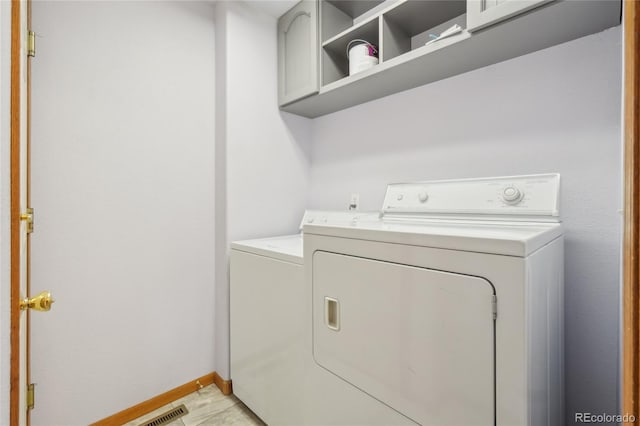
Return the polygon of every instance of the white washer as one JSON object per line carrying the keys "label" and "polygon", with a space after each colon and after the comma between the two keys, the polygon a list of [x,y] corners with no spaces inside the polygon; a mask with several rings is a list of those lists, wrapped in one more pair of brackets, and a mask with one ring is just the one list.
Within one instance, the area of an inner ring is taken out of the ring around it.
{"label": "white washer", "polygon": [[303,346],[299,343],[303,338],[304,329],[301,319],[305,313],[301,301],[304,296],[303,277],[302,235],[290,235],[281,237],[244,241],[232,243],[230,258],[230,363],[234,394],[268,424],[286,424],[286,419],[291,419],[294,425],[301,417],[300,404],[294,403],[299,399],[298,392],[303,379]]}
{"label": "white washer", "polygon": [[559,174],[388,185],[381,221],[346,225],[309,224],[304,227],[306,298],[312,301],[312,329],[307,343],[316,363],[349,385],[418,424],[438,426],[488,425],[562,425],[563,407],[563,231],[559,221]]}
{"label": "white washer", "polygon": [[[305,342],[311,319],[310,305],[305,302],[302,234],[235,242],[231,244],[230,265],[230,340],[231,372],[234,394],[269,425],[336,424],[326,418],[347,419],[353,413],[378,411],[396,413],[387,407],[369,409],[381,405],[372,398],[357,391],[315,364]],[[378,220],[380,213],[362,212],[306,211],[301,226],[306,223],[347,225]],[[325,411],[335,403],[334,399],[351,398],[346,414],[339,411],[335,413]],[[336,395],[326,395],[327,391]],[[334,392],[336,388],[343,391]]]}

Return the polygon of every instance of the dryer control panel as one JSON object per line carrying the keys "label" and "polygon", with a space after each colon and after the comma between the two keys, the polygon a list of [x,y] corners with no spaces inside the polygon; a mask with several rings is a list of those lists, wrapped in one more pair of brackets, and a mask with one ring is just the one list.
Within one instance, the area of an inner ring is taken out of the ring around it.
{"label": "dryer control panel", "polygon": [[499,217],[503,220],[505,215],[544,218],[548,220],[558,220],[559,211],[560,174],[541,174],[517,176],[404,183],[390,184],[387,188],[382,211],[385,217],[402,216],[474,216]]}

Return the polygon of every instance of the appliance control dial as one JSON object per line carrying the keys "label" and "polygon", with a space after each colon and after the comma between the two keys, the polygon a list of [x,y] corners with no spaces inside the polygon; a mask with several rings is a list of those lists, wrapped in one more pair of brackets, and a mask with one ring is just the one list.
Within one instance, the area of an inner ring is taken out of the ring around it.
{"label": "appliance control dial", "polygon": [[420,192],[418,195],[418,199],[421,203],[425,203],[428,199],[429,198],[427,192]]}
{"label": "appliance control dial", "polygon": [[520,189],[515,186],[511,185],[503,189],[502,194],[502,200],[508,204],[514,205],[519,203],[523,199],[524,195]]}

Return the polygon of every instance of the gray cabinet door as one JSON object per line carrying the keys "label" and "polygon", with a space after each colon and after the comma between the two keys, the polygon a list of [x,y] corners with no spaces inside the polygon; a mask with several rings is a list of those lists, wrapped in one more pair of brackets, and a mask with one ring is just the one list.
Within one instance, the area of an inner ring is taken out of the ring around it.
{"label": "gray cabinet door", "polygon": [[467,0],[467,30],[474,31],[491,25],[554,0]]}
{"label": "gray cabinet door", "polygon": [[318,20],[318,0],[303,0],[285,14],[278,19],[278,58],[279,90],[279,102],[281,106],[316,93],[319,89],[319,72],[318,59],[319,43]]}

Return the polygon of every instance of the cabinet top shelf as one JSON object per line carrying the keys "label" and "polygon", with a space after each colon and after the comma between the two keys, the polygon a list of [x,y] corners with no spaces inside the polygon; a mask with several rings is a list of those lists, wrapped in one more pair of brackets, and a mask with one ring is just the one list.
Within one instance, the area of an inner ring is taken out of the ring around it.
{"label": "cabinet top shelf", "polygon": [[407,33],[416,34],[433,27],[454,17],[466,13],[466,0],[431,0],[429,1],[406,1],[398,3],[384,12],[383,16],[385,20],[393,22],[404,29]]}
{"label": "cabinet top shelf", "polygon": [[352,18],[355,18],[363,14],[381,4],[385,1],[383,0],[327,0],[327,2],[333,5],[340,10],[348,15]]}
{"label": "cabinet top shelf", "polygon": [[323,48],[340,53],[346,54],[346,47],[349,42],[354,39],[363,39],[369,42],[378,45],[378,18],[377,16],[352,27],[351,27],[321,44]]}
{"label": "cabinet top shelf", "polygon": [[334,36],[322,43],[322,46],[325,47],[335,43],[337,39],[338,40],[345,38],[349,38],[350,40],[354,38],[363,38],[363,33],[367,33],[375,24],[376,28],[378,24],[378,17],[374,16],[369,19],[351,27],[345,30]]}

